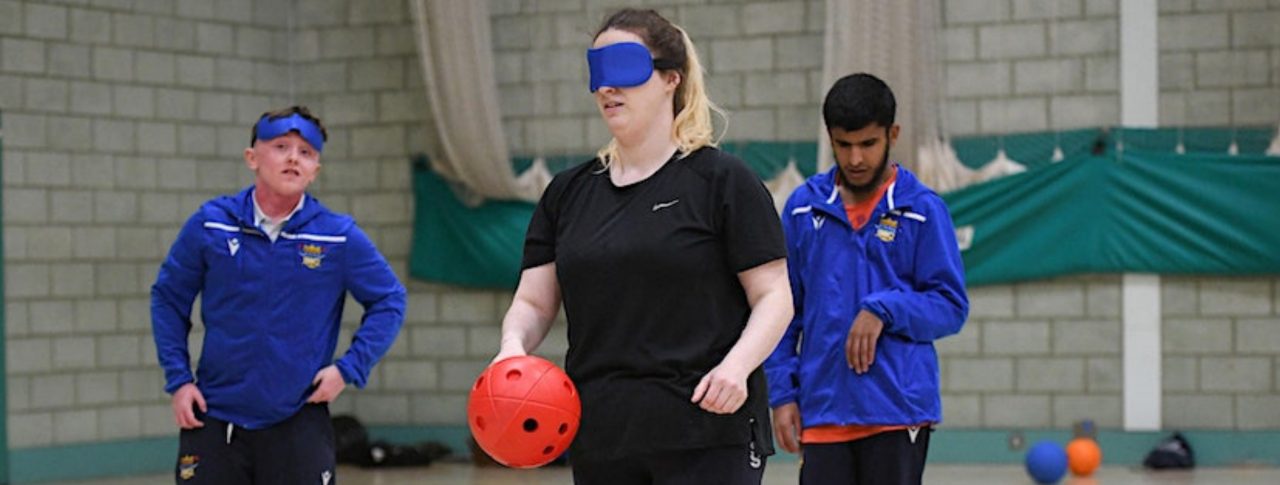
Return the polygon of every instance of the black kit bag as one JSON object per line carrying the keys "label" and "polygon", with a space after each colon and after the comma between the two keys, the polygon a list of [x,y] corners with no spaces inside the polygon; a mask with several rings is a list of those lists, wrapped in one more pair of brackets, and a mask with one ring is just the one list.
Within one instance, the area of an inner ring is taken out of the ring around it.
{"label": "black kit bag", "polygon": [[382,440],[370,441],[366,428],[354,416],[342,415],[332,418],[335,441],[335,447],[337,462],[357,465],[363,467],[381,467],[426,466],[435,460],[448,455],[452,452],[447,446],[436,442],[426,442],[410,445],[393,444]]}
{"label": "black kit bag", "polygon": [[367,459],[369,447],[369,439],[366,428],[354,417],[346,415],[332,417],[332,424],[334,432],[336,457],[338,463],[360,464]]}
{"label": "black kit bag", "polygon": [[1143,463],[1144,467],[1151,469],[1190,469],[1195,467],[1194,453],[1190,445],[1181,433],[1175,432],[1174,434],[1158,443],[1156,447],[1148,453]]}

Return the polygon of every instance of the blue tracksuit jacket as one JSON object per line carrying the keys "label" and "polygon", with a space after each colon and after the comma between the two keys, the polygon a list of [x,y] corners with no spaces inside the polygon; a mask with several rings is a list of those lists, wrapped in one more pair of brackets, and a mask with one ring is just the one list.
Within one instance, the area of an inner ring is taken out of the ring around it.
{"label": "blue tracksuit jacket", "polygon": [[[899,165],[896,180],[876,207],[869,222],[859,231],[851,227],[835,184],[835,169],[813,176],[790,196],[782,215],[788,250],[788,266],[796,312],[781,342],[765,363],[772,407],[797,401],[804,427],[831,425],[906,425],[941,421],[938,361],[933,341],[960,331],[969,311],[962,265],[951,219],[941,198]],[[845,356],[845,341],[856,315],[863,308],[877,315],[885,325],[876,347],[875,360],[868,373],[857,375],[850,369]]]}
{"label": "blue tracksuit jacket", "polygon": [[[151,312],[158,357],[166,377],[165,391],[171,393],[188,382],[195,381],[206,399],[209,415],[248,429],[261,429],[289,418],[305,405],[316,372],[333,363],[346,293],[350,293],[366,310],[347,352],[335,362],[346,382],[363,388],[373,366],[391,346],[403,321],[406,292],[389,266],[351,217],[331,212],[308,194],[303,208],[288,221],[274,243],[254,225],[253,186],[235,195],[216,198],[204,204],[184,225],[160,269],[152,291]],[[191,309],[197,294],[201,294],[201,315],[206,331],[197,374],[193,376],[188,349]]]}

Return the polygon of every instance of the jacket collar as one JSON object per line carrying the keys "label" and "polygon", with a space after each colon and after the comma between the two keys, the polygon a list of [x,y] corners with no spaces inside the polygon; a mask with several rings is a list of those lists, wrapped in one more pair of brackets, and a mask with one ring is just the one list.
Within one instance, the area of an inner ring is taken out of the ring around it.
{"label": "jacket collar", "polygon": [[[250,185],[232,197],[229,206],[224,208],[237,219],[237,223],[242,227],[251,228],[256,228],[256,216],[253,195],[255,187]],[[290,216],[283,229],[287,231],[301,226],[319,214],[324,210],[319,201],[308,193],[304,193],[302,207]]]}
{"label": "jacket collar", "polygon": [[[802,201],[801,206],[811,206],[813,210],[820,210],[833,217],[844,218],[845,211],[835,181],[838,167],[834,166],[827,171],[811,177],[806,181],[807,193],[807,200]],[[918,197],[928,191],[911,172],[901,165],[895,163],[898,171],[895,181],[887,190],[876,208],[886,210],[903,210],[911,208]]]}

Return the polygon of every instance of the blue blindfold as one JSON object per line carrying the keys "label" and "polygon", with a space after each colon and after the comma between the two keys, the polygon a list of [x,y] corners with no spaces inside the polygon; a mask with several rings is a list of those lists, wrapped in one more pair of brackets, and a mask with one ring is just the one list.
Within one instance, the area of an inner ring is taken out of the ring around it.
{"label": "blue blindfold", "polygon": [[287,117],[272,119],[265,115],[259,120],[255,127],[255,134],[256,140],[270,140],[291,132],[296,132],[318,152],[322,152],[325,138],[318,125],[314,121],[304,118],[300,113],[294,113]]}
{"label": "blue blindfold", "polygon": [[649,51],[643,44],[632,42],[623,42],[586,50],[590,74],[590,91],[595,92],[603,86],[619,88],[638,86],[647,82],[655,69],[674,69],[679,67],[675,63],[662,59],[653,59]]}

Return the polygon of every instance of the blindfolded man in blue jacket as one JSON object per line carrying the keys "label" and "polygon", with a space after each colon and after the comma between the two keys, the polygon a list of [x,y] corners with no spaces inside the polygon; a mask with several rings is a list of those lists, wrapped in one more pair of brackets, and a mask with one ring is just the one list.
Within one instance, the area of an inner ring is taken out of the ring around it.
{"label": "blindfolded man in blue jacket", "polygon": [[[154,338],[177,425],[182,429],[175,481],[184,484],[235,484],[334,483],[334,440],[327,407],[349,383],[363,388],[371,370],[392,344],[404,319],[405,290],[386,261],[351,217],[332,212],[305,191],[320,170],[320,157],[327,134],[321,122],[304,107],[296,106],[264,114],[253,127],[250,145],[244,152],[245,163],[255,174],[255,183],[237,194],[215,198],[203,204],[181,229],[153,285],[151,307]],[[334,360],[345,296],[349,292],[366,310],[346,353]],[[193,374],[188,346],[193,300],[199,295],[205,335],[197,371]]]}
{"label": "blindfolded man in blue jacket", "polygon": [[813,176],[791,195],[782,214],[795,315],[779,346],[765,362],[776,438],[791,453],[803,452],[800,484],[920,484],[932,426],[941,420],[938,361],[933,341],[959,332],[969,312],[962,265],[951,219],[941,198],[905,168],[889,160],[889,150],[897,140],[899,126],[894,123],[896,101],[888,85],[870,74],[854,74],[837,81],[824,100],[823,113],[836,163],[830,171]]}

